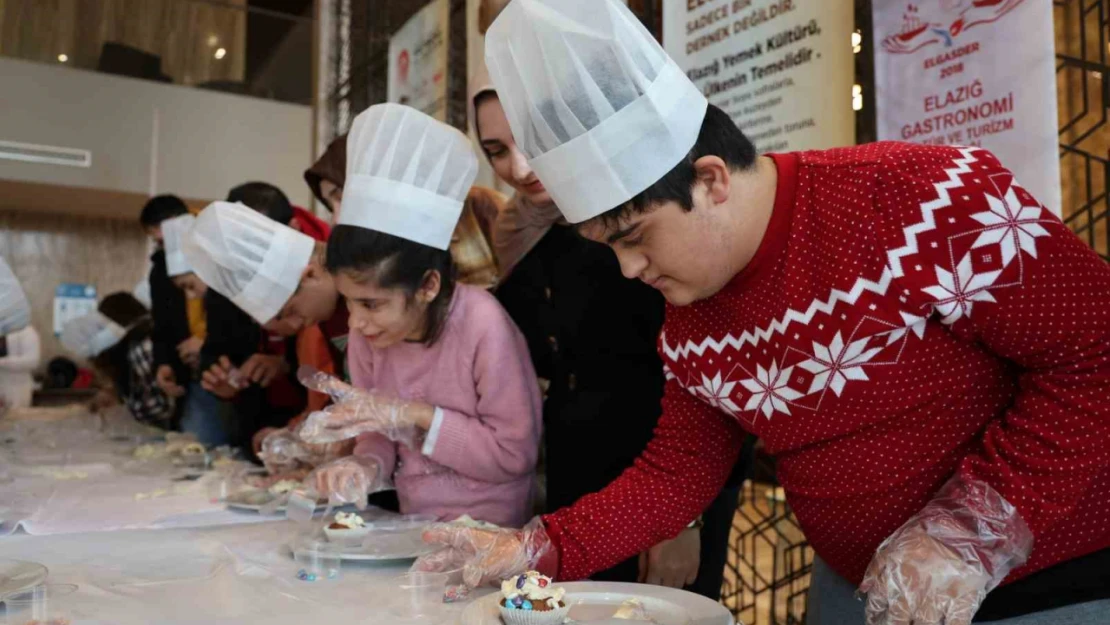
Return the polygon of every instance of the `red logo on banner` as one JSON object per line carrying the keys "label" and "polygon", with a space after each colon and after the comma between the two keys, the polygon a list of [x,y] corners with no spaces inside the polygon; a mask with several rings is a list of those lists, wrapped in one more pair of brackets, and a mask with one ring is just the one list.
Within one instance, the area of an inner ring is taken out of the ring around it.
{"label": "red logo on banner", "polygon": [[919,5],[908,3],[900,30],[884,38],[882,42],[883,49],[889,53],[902,54],[909,54],[933,44],[941,43],[945,47],[952,47],[959,36],[975,26],[995,22],[1021,4],[1025,0],[940,0],[940,8],[932,10],[928,16],[922,16]]}

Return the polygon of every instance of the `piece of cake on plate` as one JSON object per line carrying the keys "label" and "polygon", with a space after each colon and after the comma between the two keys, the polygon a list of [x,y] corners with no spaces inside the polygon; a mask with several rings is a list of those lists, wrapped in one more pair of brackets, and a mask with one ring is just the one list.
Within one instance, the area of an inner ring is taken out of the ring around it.
{"label": "piece of cake on plate", "polygon": [[502,619],[505,625],[557,625],[564,621],[569,610],[564,600],[565,590],[554,584],[552,579],[535,571],[527,572],[503,581],[501,585],[502,598],[499,604]]}
{"label": "piece of cake on plate", "polygon": [[334,521],[323,529],[329,541],[346,543],[359,542],[369,534],[370,528],[366,524],[364,519],[356,513],[338,512],[335,516]]}

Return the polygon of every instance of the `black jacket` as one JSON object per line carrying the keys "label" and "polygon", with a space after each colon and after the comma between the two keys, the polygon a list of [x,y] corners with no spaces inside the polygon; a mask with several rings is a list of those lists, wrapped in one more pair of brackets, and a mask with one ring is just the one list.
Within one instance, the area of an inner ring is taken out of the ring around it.
{"label": "black jacket", "polygon": [[227,298],[209,287],[204,299],[207,323],[207,336],[201,351],[201,371],[207,370],[222,356],[227,356],[235,366],[241,365],[245,360],[258,351],[261,342],[262,330],[260,325]]}
{"label": "black jacket", "polygon": [[664,379],[655,344],[664,319],[664,301],[661,294],[642,283],[624,278],[612,250],[581,237],[569,226],[554,226],[514,269],[495,294],[525,335],[538,376],[551,381],[544,407],[548,511],[571,504],[582,495],[600,490],[618,476],[644,449],[660,416]]}
{"label": "black jacket", "polygon": [[153,353],[156,370],[161,365],[172,366],[178,383],[183,385],[193,378],[193,372],[179,359],[177,347],[180,343],[190,337],[184,293],[173,284],[167,274],[164,250],[158,250],[151,257],[152,267],[149,277],[149,282],[152,305],[151,313],[154,327],[152,333]]}

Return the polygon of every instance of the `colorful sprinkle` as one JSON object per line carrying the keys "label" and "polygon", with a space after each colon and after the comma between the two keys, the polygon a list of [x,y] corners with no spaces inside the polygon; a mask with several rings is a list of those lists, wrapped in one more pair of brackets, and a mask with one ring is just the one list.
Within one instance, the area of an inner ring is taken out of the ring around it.
{"label": "colorful sprinkle", "polygon": [[532,610],[533,606],[532,602],[528,600],[524,600],[521,606],[521,609],[526,610]]}
{"label": "colorful sprinkle", "polygon": [[547,586],[548,585],[548,581],[546,579],[540,578],[538,582],[538,585],[542,588]]}
{"label": "colorful sprinkle", "polygon": [[523,588],[526,582],[526,577],[522,575],[518,577],[517,581],[516,586],[519,589]]}
{"label": "colorful sprinkle", "polygon": [[521,606],[524,600],[521,596],[517,596],[512,599],[512,601],[513,605],[517,607]]}

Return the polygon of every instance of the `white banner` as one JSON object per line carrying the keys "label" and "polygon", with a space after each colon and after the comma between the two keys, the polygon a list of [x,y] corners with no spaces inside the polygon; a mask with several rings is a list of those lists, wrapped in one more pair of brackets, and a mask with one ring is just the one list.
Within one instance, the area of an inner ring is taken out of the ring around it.
{"label": "white banner", "polygon": [[449,0],[433,0],[410,19],[390,38],[389,53],[389,63],[388,100],[416,108],[441,121],[446,121],[448,60],[449,14]]}
{"label": "white banner", "polygon": [[1061,201],[1057,133],[1057,106],[1052,3],[1047,0],[890,0],[874,2],[875,58],[878,138],[929,144],[981,146],[994,152],[1022,185],[1050,209],[1059,214]]}
{"label": "white banner", "polygon": [[846,0],[663,0],[664,47],[713,104],[729,113],[761,153],[853,145],[855,141],[855,117],[852,105],[854,62],[851,41],[853,26],[853,3]]}

